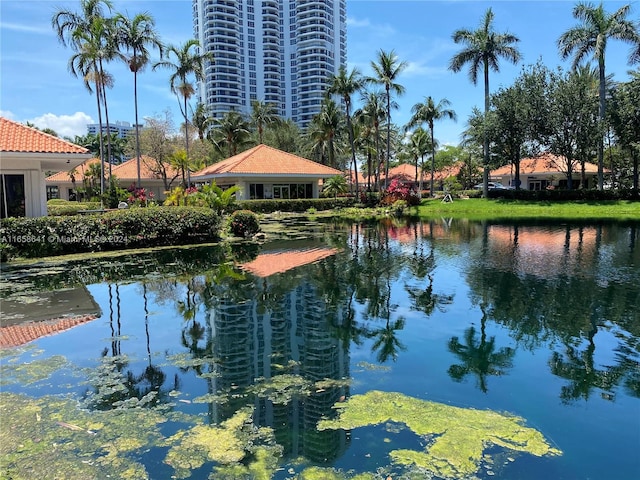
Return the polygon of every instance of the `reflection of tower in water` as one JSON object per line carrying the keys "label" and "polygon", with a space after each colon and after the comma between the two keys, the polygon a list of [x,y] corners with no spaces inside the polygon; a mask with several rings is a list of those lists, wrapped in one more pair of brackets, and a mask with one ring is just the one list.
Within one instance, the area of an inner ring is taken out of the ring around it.
{"label": "reflection of tower in water", "polygon": [[[274,295],[261,294],[257,289],[245,289],[247,299],[239,302],[237,298],[219,298],[209,314],[214,336],[214,356],[219,359],[218,375],[215,381],[215,394],[228,394],[229,401],[214,408],[215,423],[230,417],[248,401],[246,397],[233,395],[234,391],[242,391],[260,377],[268,379],[283,373],[299,375],[312,384],[323,379],[337,380],[348,377],[349,360],[347,347],[331,333],[332,319],[341,316],[343,309],[328,306],[314,285],[303,280],[288,291]],[[321,417],[333,414],[332,406],[348,394],[347,387],[328,386],[321,388],[313,388],[310,396],[295,396],[287,404],[276,404],[265,398],[256,397],[254,403],[256,424],[272,427],[278,443],[284,447],[285,455],[297,456],[301,454],[315,462],[329,462],[338,457],[346,447],[347,437],[344,431],[317,431],[316,426]],[[262,291],[266,292],[270,285],[269,278],[264,278]]]}

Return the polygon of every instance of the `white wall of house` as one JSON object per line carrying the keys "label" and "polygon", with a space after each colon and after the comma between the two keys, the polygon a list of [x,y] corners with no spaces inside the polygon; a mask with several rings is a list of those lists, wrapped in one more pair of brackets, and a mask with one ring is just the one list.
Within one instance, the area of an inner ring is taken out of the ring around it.
{"label": "white wall of house", "polygon": [[72,168],[83,162],[90,155],[71,155],[67,157],[63,155],[55,155],[3,152],[0,156],[0,175],[20,175],[24,176],[25,216],[30,217],[47,216],[47,208],[45,170],[59,170]]}
{"label": "white wall of house", "polygon": [[0,163],[0,174],[5,175],[22,175],[24,179],[25,209],[25,216],[30,217],[44,216],[47,215],[46,196],[44,177],[41,167],[41,161],[34,159],[23,159],[13,158],[3,154]]}
{"label": "white wall of house", "polygon": [[[566,182],[567,178],[566,174],[559,172],[554,173],[524,174],[519,175],[521,183],[520,188],[524,190],[543,190],[549,187],[558,188],[561,182]],[[511,175],[506,175],[502,176],[492,176],[490,180],[499,182],[506,186],[515,186],[515,178]],[[575,188],[580,184],[581,178],[580,171],[573,173],[572,178]],[[589,186],[593,186],[595,174],[587,172],[586,177]]]}
{"label": "white wall of house", "polygon": [[[267,176],[257,177],[221,177],[213,179],[219,187],[225,188],[226,187],[236,185],[240,187],[240,191],[236,195],[239,200],[246,200],[250,199],[250,184],[262,184],[264,187],[264,192],[265,198],[274,198],[274,186],[294,184],[306,184],[311,183],[312,187],[312,198],[319,198],[319,179],[316,177],[307,177]],[[192,177],[192,180],[198,183],[208,183],[212,179],[203,179],[196,177]]]}

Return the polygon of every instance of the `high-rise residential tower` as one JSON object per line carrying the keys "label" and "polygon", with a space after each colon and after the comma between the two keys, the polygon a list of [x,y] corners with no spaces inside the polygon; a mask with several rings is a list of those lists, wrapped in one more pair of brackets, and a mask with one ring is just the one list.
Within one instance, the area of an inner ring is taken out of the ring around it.
{"label": "high-rise residential tower", "polygon": [[200,97],[216,118],[231,110],[250,113],[252,99],[273,104],[281,117],[290,118],[301,127],[305,126],[313,116],[319,112],[329,77],[337,73],[340,66],[346,64],[346,0],[193,0],[195,34],[204,52],[213,52],[215,61],[206,67],[206,80],[200,87]]}

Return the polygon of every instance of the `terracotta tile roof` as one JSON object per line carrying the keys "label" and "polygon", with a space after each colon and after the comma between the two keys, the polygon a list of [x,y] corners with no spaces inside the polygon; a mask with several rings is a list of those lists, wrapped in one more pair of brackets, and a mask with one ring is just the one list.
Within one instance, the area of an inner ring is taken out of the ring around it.
{"label": "terracotta tile roof", "polygon": [[[464,162],[457,162],[445,167],[438,171],[434,171],[434,181],[443,181],[450,177],[457,176],[462,168]],[[430,180],[430,173],[427,173],[427,179]]]}
{"label": "terracotta tile roof", "polygon": [[[404,163],[389,169],[389,179],[392,180],[396,179],[403,182],[415,182],[416,178],[416,169],[414,165]],[[384,172],[381,172],[381,179],[385,178]],[[423,173],[423,181],[426,181],[426,177]]]}
{"label": "terracotta tile roof", "polygon": [[0,327],[0,348],[6,348],[20,346],[45,336],[53,335],[90,321],[94,320],[99,317],[95,315],[82,315],[84,316],[67,317],[63,318],[37,322],[29,322],[5,326]]}
{"label": "terracotta tile roof", "polygon": [[[566,163],[563,157],[549,153],[545,153],[536,157],[520,159],[520,174],[562,173],[566,169],[565,165]],[[489,176],[502,176],[515,174],[512,165],[508,164],[491,171]],[[597,173],[597,165],[587,162],[585,165],[585,172],[590,173]],[[579,165],[575,173],[581,171]]]}
{"label": "terracotta tile roof", "polygon": [[336,254],[340,250],[333,248],[314,248],[310,249],[282,251],[270,253],[264,253],[257,256],[253,261],[239,265],[241,268],[259,277],[267,277],[277,273],[281,273],[300,266],[315,262]]}
{"label": "terracotta tile roof", "polygon": [[[112,165],[112,174],[120,180],[126,181],[128,180],[132,181],[137,180],[137,169],[136,158],[133,158],[119,165]],[[153,173],[149,166],[156,162],[152,157],[141,155],[141,179],[159,179],[160,177]],[[91,158],[82,163],[81,165],[75,168],[76,172],[75,179],[78,184],[83,182],[84,174],[93,163],[100,164],[100,159],[96,158]],[[56,173],[46,178],[46,181],[52,183],[71,183],[71,179],[69,175],[69,171],[65,171]],[[175,176],[179,173],[171,167],[167,167],[168,174],[169,178]],[[108,177],[108,165],[106,165],[107,172],[106,174]]]}
{"label": "terracotta tile roof", "polygon": [[[389,169],[389,179],[397,179],[404,182],[415,182],[416,175],[415,170],[415,165],[407,164],[405,163]],[[434,172],[434,180],[437,181],[444,180],[449,177],[458,175],[462,166],[462,162],[458,162]],[[430,169],[422,173],[423,183],[430,182]],[[384,172],[381,177],[384,179]]]}
{"label": "terracotta tile roof", "polygon": [[[351,169],[347,169],[343,174],[347,179],[349,183],[351,183],[355,184],[356,176],[355,178],[354,171]],[[361,171],[358,171],[358,175],[357,176],[359,185],[361,188],[363,184],[366,186],[367,182],[367,176],[363,175]],[[372,184],[375,180],[375,179],[372,175],[371,180]]]}
{"label": "terracotta tile roof", "polygon": [[43,132],[31,127],[0,117],[0,152],[37,153],[72,154],[84,154],[89,153],[87,149]]}
{"label": "terracotta tile roof", "polygon": [[217,163],[209,166],[193,174],[192,178],[201,176],[246,174],[267,175],[276,175],[280,174],[291,175],[311,175],[329,177],[337,175],[343,175],[341,171],[289,153],[261,144],[255,147]]}
{"label": "terracotta tile roof", "polygon": [[[118,165],[112,167],[112,174],[120,180],[137,180],[137,165],[136,156]],[[160,179],[161,177],[153,172],[150,166],[153,166],[157,161],[153,158],[145,155],[141,155],[140,168],[141,179]],[[169,178],[178,175],[178,172],[167,164],[167,174]]]}
{"label": "terracotta tile roof", "polygon": [[[91,164],[100,164],[100,159],[94,157],[86,160],[81,164],[74,169],[76,170],[75,181],[78,183],[82,183],[83,179]],[[69,174],[71,170],[67,171],[62,171],[51,175],[45,179],[46,182],[59,183],[73,183]]]}

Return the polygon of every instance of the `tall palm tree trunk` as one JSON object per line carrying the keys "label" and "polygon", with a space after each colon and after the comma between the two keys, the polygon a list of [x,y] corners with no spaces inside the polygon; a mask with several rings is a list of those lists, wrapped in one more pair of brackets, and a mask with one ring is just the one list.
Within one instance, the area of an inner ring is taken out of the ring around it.
{"label": "tall palm tree trunk", "polygon": [[[140,189],[141,187],[141,154],[140,145],[139,130],[138,109],[137,86],[137,70],[134,70],[134,101],[135,123],[136,147],[136,154],[137,184],[137,188]],[[135,48],[133,54],[134,58],[134,62],[137,66],[136,53]]]}
{"label": "tall palm tree trunk", "polygon": [[187,181],[187,187],[191,187],[191,181],[189,163],[189,135],[188,126],[189,120],[188,122],[187,105],[187,98],[188,97],[184,96],[184,108],[185,130],[185,135],[186,157]]}
{"label": "tall palm tree trunk", "polygon": [[430,196],[433,197],[434,195],[434,186],[435,164],[435,150],[434,133],[434,129],[433,124],[430,125],[431,141],[432,150],[431,161],[431,165],[430,188]]}
{"label": "tall palm tree trunk", "polygon": [[355,150],[355,145],[353,127],[349,110],[350,109],[348,104],[346,107],[346,112],[347,122],[349,134],[349,139],[352,155],[352,160],[354,172],[355,179],[356,193],[356,201],[358,201],[359,189],[358,173],[356,157]]}
{"label": "tall palm tree trunk", "polygon": [[597,174],[598,178],[598,190],[603,190],[604,174],[603,170],[604,162],[604,147],[603,132],[605,117],[605,104],[606,100],[605,93],[605,86],[606,82],[605,77],[605,64],[603,56],[599,60],[599,120],[598,145],[598,149],[597,153],[598,157],[598,170]]}
{"label": "tall palm tree trunk", "polygon": [[[99,142],[100,168],[100,177],[101,175],[100,184],[100,199],[102,208],[103,197],[105,190],[104,145],[102,135],[102,114],[100,96],[101,98],[100,89],[100,85],[99,80],[95,82],[96,89],[96,93],[97,109],[98,116],[99,136],[98,134]],[[85,176],[83,171],[83,180],[84,182]]]}
{"label": "tall palm tree trunk", "polygon": [[111,138],[110,125],[108,113],[108,109],[106,93],[106,88],[104,72],[102,64],[102,60],[100,58],[99,63],[99,75],[102,86],[102,98],[105,111],[105,118],[107,133],[107,156],[109,164],[109,173],[110,181],[111,183],[112,167],[112,153]]}
{"label": "tall palm tree trunk", "polygon": [[390,89],[389,85],[386,86],[387,104],[387,131],[386,148],[385,171],[385,190],[387,189],[389,181],[388,180],[389,165],[390,153],[390,122],[391,118],[390,111],[391,106],[390,105]]}
{"label": "tall palm tree trunk", "polygon": [[487,122],[490,105],[489,82],[489,66],[487,57],[484,60],[484,76],[485,96],[484,101],[485,105],[484,118],[483,123],[484,127],[483,138],[484,136],[483,147],[483,197],[488,198],[489,165],[489,139],[487,126]]}

